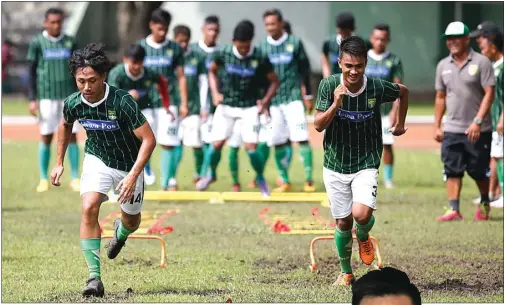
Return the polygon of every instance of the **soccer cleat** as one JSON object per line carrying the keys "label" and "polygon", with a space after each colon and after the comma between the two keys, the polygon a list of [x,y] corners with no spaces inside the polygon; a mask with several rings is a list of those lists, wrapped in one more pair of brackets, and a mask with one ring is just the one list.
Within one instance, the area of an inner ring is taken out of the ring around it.
{"label": "soccer cleat", "polygon": [[169,186],[167,189],[167,191],[174,192],[174,191],[178,191],[178,186],[176,185],[171,185],[173,186]]}
{"label": "soccer cleat", "polygon": [[155,184],[156,178],[155,173],[151,171],[150,170],[149,174],[147,170],[144,170],[144,181],[146,184],[147,185],[151,185]]}
{"label": "soccer cleat", "polygon": [[388,180],[389,181],[385,181],[384,184],[385,188],[388,189],[393,189],[394,187],[394,185],[392,181]]}
{"label": "soccer cleat", "polygon": [[484,221],[489,219],[490,207],[489,205],[485,206],[486,205],[480,205],[477,209],[474,216],[474,220],[477,221]]}
{"label": "soccer cleat", "polygon": [[368,240],[362,241],[361,242],[358,238],[359,251],[360,257],[363,263],[367,265],[371,265],[375,258],[375,256],[373,244],[370,238],[366,239]]}
{"label": "soccer cleat", "polygon": [[504,199],[502,195],[501,197],[491,202],[490,205],[491,207],[502,208],[504,207]]}
{"label": "soccer cleat", "polygon": [[284,183],[285,185],[284,179],[283,181],[282,177],[278,176],[276,180],[276,186],[279,187],[283,185]]}
{"label": "soccer cleat", "polygon": [[87,280],[86,285],[82,293],[84,297],[88,297],[92,296],[97,297],[103,297],[104,295],[104,286],[102,282],[99,278],[92,277]]}
{"label": "soccer cleat", "polygon": [[449,209],[446,208],[446,213],[445,211],[444,215],[438,217],[437,220],[438,221],[443,221],[441,222],[448,221],[456,221],[463,220],[463,217],[459,211],[456,211]]}
{"label": "soccer cleat", "polygon": [[79,192],[80,190],[80,180],[78,179],[73,179],[70,183],[70,185],[71,189],[75,192]]}
{"label": "soccer cleat", "polygon": [[344,286],[348,287],[352,285],[355,281],[353,274],[345,273],[341,273],[338,277],[336,281],[331,285],[336,286]]}
{"label": "soccer cleat", "polygon": [[198,181],[196,185],[196,189],[199,191],[203,191],[207,189],[211,183],[215,181],[215,179],[209,176],[205,177],[203,177]]}
{"label": "soccer cleat", "polygon": [[268,188],[268,186],[265,180],[259,180],[256,182],[259,189],[262,195],[266,197],[270,196],[270,192]]}
{"label": "soccer cleat", "polygon": [[241,191],[241,187],[240,184],[233,184],[232,189],[233,192],[239,192]]}
{"label": "soccer cleat", "polygon": [[291,190],[292,189],[292,185],[288,183],[284,183],[278,187],[273,189],[272,192],[277,193],[275,192],[282,193],[287,192]]}
{"label": "soccer cleat", "polygon": [[177,191],[178,189],[178,187],[177,182],[175,178],[171,178],[169,181],[168,186],[168,191]]}
{"label": "soccer cleat", "polygon": [[195,184],[199,181],[200,177],[201,179],[200,175],[196,174],[194,174],[193,181],[194,185]]}
{"label": "soccer cleat", "polygon": [[108,248],[108,252],[107,254],[109,259],[115,259],[125,244],[125,241],[122,241],[118,240],[117,233],[118,228],[121,221],[120,219],[116,219],[114,222],[114,234],[109,243]]}
{"label": "soccer cleat", "polygon": [[44,192],[48,191],[49,187],[49,181],[47,180],[40,180],[38,187],[37,185],[36,191],[40,193],[40,192]]}
{"label": "soccer cleat", "polygon": [[313,182],[314,181],[307,181],[304,186],[304,192],[308,192],[311,193],[316,191],[316,188]]}
{"label": "soccer cleat", "polygon": [[251,188],[256,188],[258,187],[256,182],[254,179],[252,182],[251,180],[248,184],[248,187]]}

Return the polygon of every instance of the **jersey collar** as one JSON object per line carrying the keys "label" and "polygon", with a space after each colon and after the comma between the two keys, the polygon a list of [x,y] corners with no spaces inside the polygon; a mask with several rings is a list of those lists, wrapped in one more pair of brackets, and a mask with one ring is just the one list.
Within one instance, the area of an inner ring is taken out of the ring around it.
{"label": "jersey collar", "polygon": [[282,44],[287,40],[288,36],[287,32],[284,32],[278,40],[273,39],[271,36],[267,36],[267,38],[266,39],[269,44],[276,46],[278,46]]}
{"label": "jersey collar", "polygon": [[390,53],[389,52],[385,52],[381,54],[379,54],[375,53],[371,48],[368,52],[368,56],[374,60],[377,61],[381,61],[389,56]]}
{"label": "jersey collar", "polygon": [[64,34],[62,31],[58,37],[56,37],[50,36],[46,30],[45,29],[42,33],[43,37],[44,37],[52,42],[57,42],[61,40],[64,36]]}
{"label": "jersey collar", "polygon": [[108,84],[104,82],[105,86],[106,86],[104,96],[101,100],[95,103],[91,103],[86,100],[82,94],[81,97],[81,101],[85,104],[93,108],[94,108],[98,106],[104,102],[107,98],[109,93],[109,86]]}
{"label": "jersey collar", "polygon": [[207,46],[203,40],[199,40],[198,43],[198,45],[204,52],[209,53],[213,53],[215,51],[216,47],[216,46],[211,47]]}
{"label": "jersey collar", "polygon": [[[359,91],[355,93],[353,93],[349,91],[347,95],[351,97],[356,97],[363,93],[367,85],[367,78],[364,74],[363,77],[363,84]],[[344,84],[343,78],[343,74],[341,74],[340,77],[340,84]]]}
{"label": "jersey collar", "polygon": [[254,47],[252,44],[251,47],[247,55],[245,56],[240,55],[240,53],[239,53],[237,48],[234,45],[232,49],[234,55],[239,59],[243,59],[250,56],[254,51]]}
{"label": "jersey collar", "polygon": [[502,58],[497,61],[496,60],[493,64],[493,68],[495,69],[499,66],[504,62],[504,59],[502,55]]}
{"label": "jersey collar", "polygon": [[165,39],[165,41],[161,43],[157,43],[153,41],[152,36],[153,35],[150,35],[146,37],[146,44],[153,48],[158,49],[159,49],[165,46],[169,43],[169,40],[167,39]]}
{"label": "jersey collar", "polygon": [[[343,40],[341,35],[339,34],[338,35],[337,33],[336,40],[337,45],[341,46],[340,45],[342,41]],[[351,32],[351,36],[355,36],[355,35],[354,31],[352,34]]]}
{"label": "jersey collar", "polygon": [[144,67],[141,72],[138,76],[133,76],[130,72],[128,68],[128,66],[125,62],[124,67],[126,75],[131,79],[131,80],[136,81],[140,79],[144,76]]}

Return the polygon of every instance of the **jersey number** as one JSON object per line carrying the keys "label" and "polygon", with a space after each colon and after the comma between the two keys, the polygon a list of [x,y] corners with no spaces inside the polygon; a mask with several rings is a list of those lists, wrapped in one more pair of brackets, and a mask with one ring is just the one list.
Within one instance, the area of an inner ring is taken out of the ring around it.
{"label": "jersey number", "polygon": [[373,186],[373,187],[372,195],[375,199],[377,195],[377,186]]}
{"label": "jersey number", "polygon": [[134,197],[133,195],[130,201],[130,204],[139,203],[141,203],[142,199],[142,193],[139,193],[135,199],[135,195]]}

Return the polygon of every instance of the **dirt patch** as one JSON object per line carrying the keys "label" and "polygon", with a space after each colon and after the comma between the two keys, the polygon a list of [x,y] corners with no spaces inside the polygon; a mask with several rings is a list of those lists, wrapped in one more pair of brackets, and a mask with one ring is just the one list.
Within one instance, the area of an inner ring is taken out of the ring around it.
{"label": "dirt patch", "polygon": [[263,258],[262,258],[255,260],[253,263],[254,266],[263,269],[277,269],[275,270],[282,272],[280,273],[285,273],[302,267],[291,259],[289,260],[285,258],[279,258],[275,260],[270,260]]}
{"label": "dirt patch", "polygon": [[119,262],[120,265],[140,266],[149,267],[150,267],[154,265],[158,265],[159,263],[160,262],[153,258],[149,259],[146,259],[140,258],[130,259],[122,258]]}

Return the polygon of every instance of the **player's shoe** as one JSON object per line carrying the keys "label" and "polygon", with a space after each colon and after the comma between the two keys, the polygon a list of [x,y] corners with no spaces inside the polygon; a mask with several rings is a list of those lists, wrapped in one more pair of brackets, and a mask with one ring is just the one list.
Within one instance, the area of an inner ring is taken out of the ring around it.
{"label": "player's shoe", "polygon": [[392,181],[390,180],[386,181],[384,183],[385,188],[388,189],[393,189],[394,187],[394,185]]}
{"label": "player's shoe", "polygon": [[70,183],[70,188],[75,192],[79,192],[80,190],[80,180],[78,179],[73,179]]}
{"label": "player's shoe", "polygon": [[156,177],[153,171],[151,169],[150,171],[144,170],[144,181],[146,184],[147,185],[151,185],[155,184],[156,178]]}
{"label": "player's shoe", "polygon": [[241,190],[241,185],[239,184],[233,184],[232,189],[233,192],[240,192]]}
{"label": "player's shoe", "polygon": [[270,196],[270,192],[266,181],[264,180],[257,180],[257,182],[256,183],[262,195],[266,197]]}
{"label": "player's shoe", "polygon": [[283,183],[282,185],[278,186],[278,187],[273,189],[272,192],[276,193],[282,193],[290,191],[292,189],[292,185],[288,183]]}
{"label": "player's shoe", "polygon": [[178,187],[177,182],[175,178],[170,178],[168,185],[168,191],[177,191],[178,189]]}
{"label": "player's shoe", "polygon": [[367,265],[371,265],[375,258],[375,253],[374,249],[373,244],[370,238],[366,239],[368,240],[362,241],[358,240],[359,250],[359,254],[361,259],[363,263]]}
{"label": "player's shoe", "polygon": [[276,180],[276,186],[279,187],[283,185],[284,183],[285,185],[284,179],[283,181],[282,177],[278,176]]}
{"label": "player's shoe", "polygon": [[313,182],[314,181],[306,181],[304,185],[304,192],[308,192],[311,193],[316,191],[316,188]]}
{"label": "player's shoe", "polygon": [[88,297],[92,296],[97,297],[103,297],[104,295],[104,286],[102,282],[99,278],[92,277],[87,280],[86,285],[82,293],[84,297]]}
{"label": "player's shoe", "polygon": [[502,195],[501,197],[491,202],[490,205],[491,207],[502,208],[504,207],[504,199]]}
{"label": "player's shoe", "polygon": [[258,186],[257,187],[257,182],[254,180],[253,180],[249,182],[248,185],[249,188],[257,188]]}
{"label": "player's shoe", "polygon": [[456,211],[449,209],[446,208],[446,213],[445,211],[444,215],[438,217],[437,220],[438,221],[444,222],[447,221],[456,221],[463,220],[463,217],[459,211]]}
{"label": "player's shoe", "polygon": [[490,207],[489,205],[485,206],[484,205],[480,205],[477,209],[474,215],[474,220],[477,221],[482,221],[489,220]]}
{"label": "player's shoe", "polygon": [[215,181],[216,179],[212,177],[208,176],[204,177],[203,177],[197,182],[196,187],[196,189],[199,191],[203,191],[207,189],[211,183]]}
{"label": "player's shoe", "polygon": [[353,274],[343,273],[341,273],[338,277],[336,281],[331,285],[336,286],[344,286],[348,287],[352,285],[355,281]]}
{"label": "player's shoe", "polygon": [[40,193],[40,192],[44,192],[48,191],[49,187],[49,181],[47,180],[40,180],[38,187],[37,185],[36,191]]}
{"label": "player's shoe", "polygon": [[114,234],[109,243],[108,248],[108,252],[107,254],[109,259],[113,259],[116,258],[119,253],[124,246],[126,241],[122,241],[118,240],[117,233],[118,228],[121,221],[120,219],[116,219],[114,222]]}
{"label": "player's shoe", "polygon": [[201,178],[199,174],[194,174],[193,181],[194,184],[196,184],[200,179]]}

